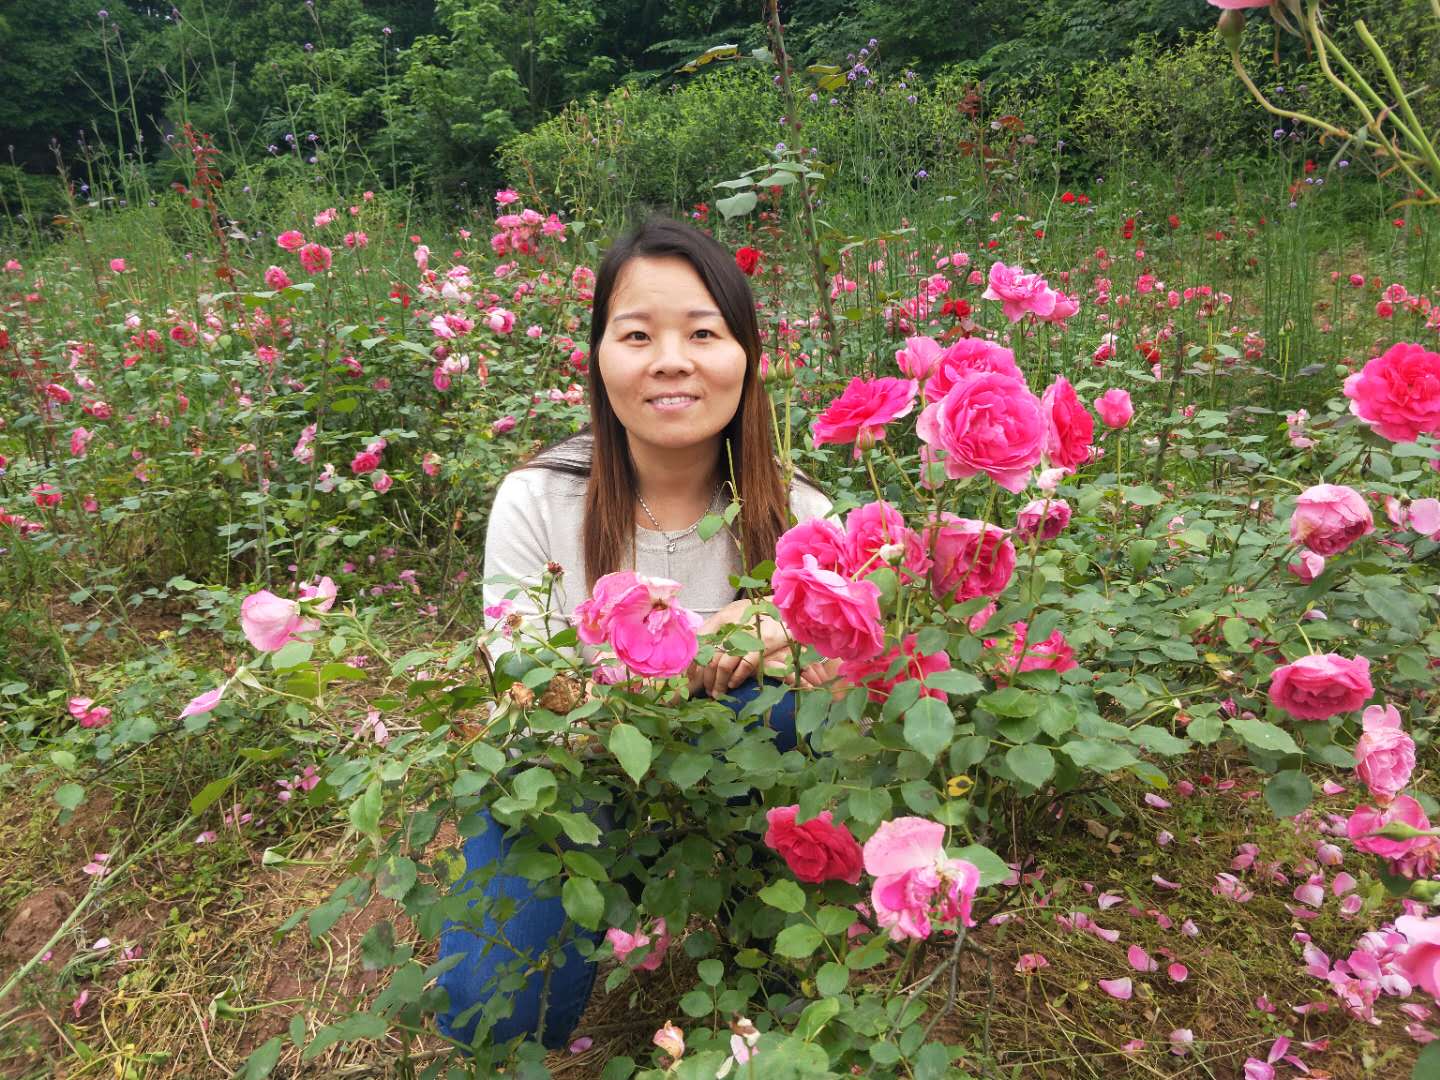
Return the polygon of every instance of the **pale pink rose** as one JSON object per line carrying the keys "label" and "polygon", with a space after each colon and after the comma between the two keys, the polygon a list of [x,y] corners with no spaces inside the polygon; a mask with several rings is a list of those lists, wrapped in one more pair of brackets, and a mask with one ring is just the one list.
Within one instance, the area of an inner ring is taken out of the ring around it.
{"label": "pale pink rose", "polygon": [[311,274],[317,274],[329,269],[332,264],[332,254],[329,248],[315,243],[308,243],[302,247],[299,253],[299,259],[304,269]]}
{"label": "pale pink rose", "polygon": [[305,622],[300,616],[297,602],[279,597],[268,590],[262,590],[247,597],[242,603],[240,621],[245,636],[254,647],[263,652],[276,652],[294,638]]}
{"label": "pale pink rose", "polygon": [[939,355],[926,383],[924,396],[926,401],[932,403],[942,400],[952,387],[974,375],[986,372],[998,374],[1024,381],[1023,373],[1015,362],[1013,351],[985,338],[960,338]]}
{"label": "pale pink rose", "polygon": [[1308,488],[1297,499],[1290,523],[1290,534],[1292,541],[1320,555],[1329,557],[1343,552],[1359,539],[1374,532],[1373,514],[1362,496],[1350,487],[1342,485],[1320,484]]}
{"label": "pale pink rose", "polygon": [[1069,505],[1064,499],[1037,499],[1030,502],[1017,513],[1015,536],[1021,540],[1028,540],[1037,536],[1044,541],[1056,538],[1068,526],[1072,513]]}
{"label": "pale pink rose", "polygon": [[777,541],[775,559],[777,569],[796,569],[802,567],[805,554],[813,555],[821,568],[849,575],[852,563],[850,538],[838,524],[826,518],[812,518],[801,522],[787,531]]}
{"label": "pale pink rose", "polygon": [[916,427],[921,439],[943,455],[947,477],[958,480],[983,472],[1002,487],[1015,493],[1023,489],[1045,449],[1047,429],[1041,404],[1022,381],[993,373],[979,373],[953,386],[942,400],[926,407]]}
{"label": "pale pink rose", "polygon": [[1412,501],[1407,510],[1406,519],[1410,528],[1417,533],[1440,543],[1440,499],[1425,498]]}
{"label": "pale pink rose", "polygon": [[1413,343],[1396,343],[1380,357],[1369,360],[1361,371],[1349,376],[1344,382],[1344,395],[1351,399],[1350,411],[1369,425],[1381,436],[1395,442],[1414,442],[1423,433],[1440,434],[1440,354]]}
{"label": "pale pink rose", "polygon": [[1272,674],[1268,697],[1272,704],[1295,718],[1305,720],[1322,720],[1361,708],[1374,692],[1369,670],[1369,659],[1362,656],[1350,660],[1335,653],[1307,655],[1292,663],[1277,667]]}
{"label": "pale pink rose", "polygon": [[990,268],[987,288],[981,298],[1001,301],[1004,313],[1011,322],[1017,322],[1028,312],[1042,318],[1049,316],[1053,313],[1059,298],[1041,275],[1024,273],[1019,267],[1010,267],[998,261]]}
{"label": "pale pink rose", "polygon": [[660,918],[648,929],[638,929],[633,935],[617,928],[607,930],[606,941],[612,945],[616,958],[626,964],[631,953],[647,946],[651,947],[648,955],[635,966],[637,970],[655,971],[661,966],[665,952],[671,943],[665,919]]}
{"label": "pale pink rose", "polygon": [[1355,747],[1356,771],[1375,799],[1383,804],[1391,801],[1408,783],[1416,763],[1415,745],[1411,737],[1402,730],[1402,717],[1393,705],[1366,707],[1363,716],[1363,732]]}
{"label": "pale pink rose", "polygon": [[295,230],[288,230],[278,235],[276,239],[278,246],[287,251],[292,252],[300,250],[306,242],[302,233]]}
{"label": "pale pink rose", "polygon": [[336,583],[328,576],[322,576],[318,583],[312,584],[305,584],[300,587],[298,594],[299,600],[314,600],[319,602],[313,605],[314,611],[327,612],[332,608],[338,593]]}
{"label": "pale pink rose", "polygon": [[1046,425],[1045,455],[1050,465],[1072,472],[1091,458],[1094,429],[1093,419],[1080,401],[1072,386],[1065,377],[1060,376],[1046,390],[1041,399]]}
{"label": "pale pink rose", "polygon": [[1111,388],[1095,399],[1094,405],[1097,413],[1104,424],[1111,429],[1123,429],[1129,425],[1134,415],[1134,409],[1129,393],[1125,390],[1118,388]]}
{"label": "pale pink rose", "polygon": [[1174,1030],[1168,1035],[1172,1054],[1179,1056],[1185,1056],[1193,1046],[1194,1040],[1193,1030],[1188,1028]]}
{"label": "pale pink rose", "polygon": [[895,357],[900,370],[912,379],[923,381],[927,379],[937,370],[943,350],[934,339],[926,336],[914,336],[905,338],[905,347],[896,351]]}
{"label": "pale pink rose", "polygon": [[224,686],[222,685],[195,697],[184,707],[179,718],[184,719],[191,716],[209,713],[217,706],[224,694]]}
{"label": "pale pink rose", "polygon": [[998,596],[1007,586],[1013,574],[1016,562],[1015,550],[1004,529],[977,520],[960,518],[947,512],[926,527],[925,537],[933,562],[930,574],[932,590],[936,597],[949,603],[961,602],[981,595]]}
{"label": "pale pink rose", "polygon": [[831,811],[826,810],[802,824],[796,824],[798,805],[768,809],[766,816],[768,827],[764,837],[765,845],[780,854],[798,881],[815,884],[830,880],[839,880],[854,884],[859,882],[862,869],[862,851],[847,827],[833,823]]}
{"label": "pale pink rose", "polygon": [[805,554],[801,567],[776,569],[772,580],[774,601],[793,637],[802,644],[814,645],[824,656],[845,660],[864,660],[878,654],[883,646],[883,627],[880,616],[878,587],[867,580],[851,581],[819,565],[814,555]]}
{"label": "pale pink rose", "polygon": [[508,334],[513,330],[516,319],[515,314],[504,308],[496,308],[489,312],[486,318],[486,324],[494,332],[500,334]]}
{"label": "pale pink rose", "polygon": [[372,487],[375,492],[382,494],[387,493],[393,484],[393,478],[383,470],[379,470],[372,479]]}
{"label": "pale pink rose", "polygon": [[1303,582],[1308,583],[1312,582],[1322,574],[1326,565],[1325,557],[1309,550],[1303,550],[1296,562],[1288,564],[1287,570]]}
{"label": "pale pink rose", "polygon": [[[929,675],[951,669],[950,657],[943,651],[930,654],[920,654],[917,648],[918,634],[911,634],[906,636],[901,646],[894,646],[879,656],[866,660],[841,662],[838,675],[847,683],[867,689],[870,701],[883,705],[896,684],[910,679],[923,680]],[[946,701],[946,694],[938,689],[922,685],[922,695]],[[896,669],[903,653],[905,660]]]}
{"label": "pale pink rose", "polygon": [[[907,526],[900,512],[885,502],[871,502],[853,510],[846,516],[843,571],[851,576],[863,576],[887,566],[887,548],[892,552],[897,544],[900,548],[899,565],[915,577],[924,577],[932,564],[921,535]],[[821,564],[826,565],[822,549],[809,548]],[[822,542],[827,537],[822,530],[812,530]],[[777,566],[781,564],[777,545]]]}
{"label": "pale pink rose", "polygon": [[853,458],[859,459],[863,450],[872,449],[877,441],[884,438],[886,425],[911,413],[919,384],[913,379],[881,378],[866,380],[857,377],[852,380],[841,395],[829,404],[812,423],[813,445],[817,447],[828,444],[854,444]]}
{"label": "pale pink rose", "polygon": [[1395,919],[1395,930],[1405,937],[1405,951],[1393,962],[1413,985],[1418,986],[1440,1002],[1440,917],[1423,918],[1407,914]]}
{"label": "pale pink rose", "polygon": [[264,272],[263,278],[268,288],[276,291],[290,286],[292,282],[287,273],[280,267],[272,265]]}
{"label": "pale pink rose", "polygon": [[929,937],[932,915],[943,921],[959,921],[966,926],[974,926],[971,908],[979,880],[979,870],[968,861],[948,859],[943,849],[944,827],[931,820],[915,817],[902,817],[883,823],[863,846],[865,870],[876,878],[870,899],[879,925],[888,930],[892,940]]}

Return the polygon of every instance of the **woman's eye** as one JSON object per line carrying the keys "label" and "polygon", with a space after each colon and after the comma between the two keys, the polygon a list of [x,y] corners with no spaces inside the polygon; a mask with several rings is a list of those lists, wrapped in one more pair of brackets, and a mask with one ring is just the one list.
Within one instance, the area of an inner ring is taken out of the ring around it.
{"label": "woman's eye", "polygon": [[714,331],[707,328],[700,328],[694,333],[707,335],[712,338],[718,337],[717,336]]}
{"label": "woman's eye", "polygon": [[628,341],[636,339],[637,336],[644,339],[645,335],[643,331],[636,330],[632,330],[624,336],[623,340]]}

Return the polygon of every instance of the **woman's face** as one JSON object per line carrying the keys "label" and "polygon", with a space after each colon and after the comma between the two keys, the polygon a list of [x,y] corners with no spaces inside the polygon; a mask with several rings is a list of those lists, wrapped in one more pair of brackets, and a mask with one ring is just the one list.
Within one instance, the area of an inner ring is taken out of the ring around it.
{"label": "woman's face", "polygon": [[632,453],[639,449],[683,449],[716,439],[737,413],[746,370],[745,348],[730,330],[697,271],[681,257],[637,257],[624,265],[610,298],[608,321],[598,348],[599,371],[613,409],[630,436]]}

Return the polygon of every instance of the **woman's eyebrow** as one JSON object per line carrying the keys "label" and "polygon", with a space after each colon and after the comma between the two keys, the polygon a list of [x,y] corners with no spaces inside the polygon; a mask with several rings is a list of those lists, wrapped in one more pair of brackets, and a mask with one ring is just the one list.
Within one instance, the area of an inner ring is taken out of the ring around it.
{"label": "woman's eyebrow", "polygon": [[[649,313],[636,311],[623,313],[614,316],[611,321],[616,322],[627,320],[650,321],[651,317]],[[718,317],[722,313],[715,309],[693,309],[685,313],[688,318]]]}

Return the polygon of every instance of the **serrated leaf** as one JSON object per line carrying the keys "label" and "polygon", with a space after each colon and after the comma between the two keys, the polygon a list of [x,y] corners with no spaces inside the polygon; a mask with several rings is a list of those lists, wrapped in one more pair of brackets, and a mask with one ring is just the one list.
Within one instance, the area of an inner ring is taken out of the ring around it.
{"label": "serrated leaf", "polygon": [[1006,764],[1017,777],[1034,788],[1039,789],[1053,775],[1055,768],[1054,756],[1048,748],[1033,743],[1011,747],[1005,755]]}
{"label": "serrated leaf", "polygon": [[778,880],[758,891],[758,896],[766,904],[788,913],[798,913],[804,910],[806,903],[805,893],[796,883],[788,880]]}
{"label": "serrated leaf", "polygon": [[984,689],[984,685],[978,677],[967,671],[951,668],[924,676],[923,682],[926,687],[940,690],[945,693],[964,696],[981,693]]}
{"label": "serrated leaf", "polygon": [[587,929],[594,930],[598,929],[604,913],[605,905],[603,896],[594,881],[584,877],[569,877],[562,887],[562,904],[567,914],[579,924]]}
{"label": "serrated leaf", "polygon": [[637,728],[625,723],[617,723],[611,731],[608,746],[632,781],[638,784],[649,770],[653,754],[652,744]]}
{"label": "serrated leaf", "polygon": [[1229,727],[1242,737],[1246,742],[1260,750],[1279,753],[1300,754],[1301,750],[1290,734],[1274,724],[1264,721],[1240,717],[1228,720]]}
{"label": "serrated leaf", "polygon": [[792,959],[806,959],[822,944],[823,937],[817,929],[804,923],[789,926],[782,930],[775,940],[775,951],[777,955]]}
{"label": "serrated leaf", "polygon": [[903,732],[906,743],[933,763],[950,744],[954,736],[956,724],[955,718],[948,705],[934,698],[925,697],[919,699],[905,714]]}
{"label": "serrated leaf", "polygon": [[1304,773],[1298,770],[1286,770],[1276,774],[1267,783],[1264,790],[1264,797],[1278,818],[1292,818],[1311,804],[1314,794],[1312,782]]}
{"label": "serrated leaf", "polygon": [[977,702],[980,706],[998,716],[1018,718],[1034,717],[1040,709],[1041,698],[1035,694],[1014,687],[1010,687],[984,696]]}

